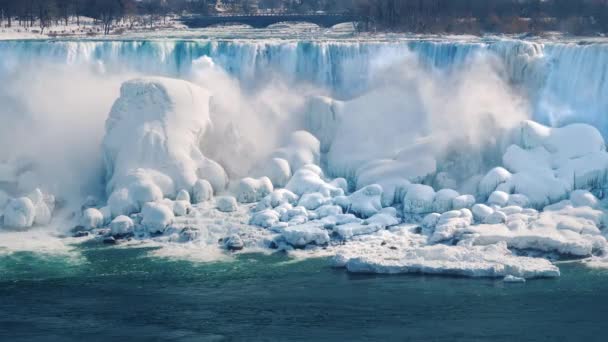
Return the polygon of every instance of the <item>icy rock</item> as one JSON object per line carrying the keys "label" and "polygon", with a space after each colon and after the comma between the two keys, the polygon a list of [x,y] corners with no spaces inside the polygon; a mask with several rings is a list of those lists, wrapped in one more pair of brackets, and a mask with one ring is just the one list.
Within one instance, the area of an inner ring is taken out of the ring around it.
{"label": "icy rock", "polygon": [[379,226],[383,228],[394,226],[400,223],[399,219],[396,212],[382,211],[366,219],[364,223],[368,225],[375,225]]}
{"label": "icy rock", "polygon": [[322,219],[329,216],[334,216],[343,214],[343,210],[342,207],[335,205],[325,205],[320,207],[315,210],[318,219]]}
{"label": "icy rock", "polygon": [[29,228],[34,224],[36,209],[34,205],[30,199],[26,197],[22,197],[20,198],[12,199],[8,201],[8,203],[4,209],[4,226],[12,228]]}
{"label": "icy rock", "polygon": [[320,144],[319,140],[307,131],[297,131],[292,133],[286,146],[277,150],[272,156],[278,158],[287,160],[291,168],[291,172],[296,172],[305,165],[310,164],[318,164],[320,160]]}
{"label": "icy rock", "polygon": [[255,167],[252,174],[258,177],[268,177],[274,186],[274,187],[281,188],[285,186],[291,177],[292,173],[291,168],[288,161],[284,159],[280,158],[272,158],[266,162]]}
{"label": "icy rock", "polygon": [[452,203],[452,207],[455,211],[456,210],[467,208],[471,208],[475,203],[475,197],[471,195],[461,195],[454,198],[453,197]]}
{"label": "icy rock", "polygon": [[276,211],[269,209],[254,213],[249,222],[252,225],[258,226],[266,228],[269,228],[279,223],[280,217]]}
{"label": "icy rock", "polygon": [[493,192],[494,192],[499,185],[504,183],[511,179],[512,175],[509,171],[502,167],[498,167],[489,171],[482,179],[479,184],[478,189],[479,194],[485,198],[489,196]]}
{"label": "icy rock", "polygon": [[221,196],[216,198],[216,205],[218,210],[222,212],[233,212],[237,210],[237,202],[235,198],[231,196]]}
{"label": "icy rock", "polygon": [[268,177],[263,177],[259,179],[255,179],[247,177],[249,178],[244,178],[238,183],[236,191],[236,195],[238,202],[243,203],[251,203],[259,201],[263,198],[272,193],[274,189],[272,183]]}
{"label": "icy rock", "polygon": [[365,187],[355,192],[349,197],[350,205],[350,211],[359,217],[366,218],[370,217],[378,213],[382,208],[381,200],[383,191],[380,185],[374,184]]}
{"label": "icy rock", "polygon": [[391,254],[384,256],[381,252],[374,255],[365,255],[358,257],[346,257],[347,261],[342,260],[349,272],[358,273],[371,273],[388,274],[413,273],[452,275],[472,277],[482,277],[503,278],[509,275],[526,278],[558,277],[560,273],[558,268],[545,259],[515,256],[509,250],[505,243],[486,246],[453,246],[437,245],[413,248],[407,249],[397,257]]}
{"label": "icy rock", "polygon": [[320,207],[329,203],[330,199],[324,196],[320,193],[308,193],[301,196],[298,205],[307,209],[308,210],[314,210]]}
{"label": "icy rock", "polygon": [[414,184],[409,187],[406,195],[403,200],[403,209],[405,214],[421,214],[428,213],[433,211],[433,205],[435,198],[435,192],[433,188],[429,186],[418,184]]}
{"label": "icy rock", "polygon": [[111,230],[111,235],[124,235],[128,234],[132,232],[134,228],[134,224],[133,220],[129,217],[124,215],[121,215],[112,220],[109,226]]}
{"label": "icy rock", "polygon": [[191,205],[189,201],[181,200],[177,200],[172,203],[173,211],[175,216],[186,216],[189,212],[191,209]]}
{"label": "icy rock", "polygon": [[472,223],[472,218],[468,209],[463,209],[461,210],[455,210],[443,213],[441,215],[429,240],[430,243],[436,243],[453,239],[458,231],[471,225]]}
{"label": "icy rock", "polygon": [[596,208],[599,204],[599,200],[591,193],[585,190],[574,190],[570,195],[570,201],[574,207],[580,207],[587,206],[592,208]]}
{"label": "icy rock", "polygon": [[496,211],[486,217],[483,222],[486,224],[498,224],[505,223],[507,219],[507,215],[504,213],[500,211]]}
{"label": "icy rock", "polygon": [[225,248],[231,251],[238,251],[243,249],[244,247],[244,243],[239,235],[235,234],[233,234],[224,240],[224,244]]}
{"label": "icy rock", "polygon": [[227,186],[228,182],[228,177],[223,167],[218,163],[210,159],[204,159],[198,169],[196,174],[198,178],[207,180],[212,187],[215,194],[219,193],[225,190]]}
{"label": "icy rock", "polygon": [[298,201],[299,197],[292,192],[286,189],[278,189],[273,192],[270,196],[270,203],[273,208],[275,208],[279,206],[287,203],[288,204],[295,205]]}
{"label": "icy rock", "polygon": [[330,239],[329,235],[325,229],[314,224],[303,224],[305,225],[292,226],[284,229],[282,236],[287,243],[295,247],[300,248],[310,245],[325,245],[329,243]]}
{"label": "icy rock", "polygon": [[494,210],[486,205],[482,204],[475,204],[472,208],[472,212],[474,216],[474,219],[478,222],[482,222],[489,216],[494,212]]}
{"label": "icy rock", "polygon": [[507,206],[518,206],[523,208],[528,206],[530,203],[529,199],[525,195],[519,194],[511,194],[513,195],[509,195],[509,199],[507,203]]}
{"label": "icy rock", "polygon": [[141,213],[142,215],[142,225],[146,228],[148,232],[152,233],[161,232],[165,230],[167,226],[171,224],[174,219],[174,215],[172,210],[164,204],[151,202],[144,205]]}
{"label": "icy rock", "polygon": [[509,200],[509,194],[506,193],[501,191],[495,191],[489,196],[488,200],[488,204],[497,206],[502,207],[506,206]]}
{"label": "icy rock", "polygon": [[451,189],[442,189],[436,193],[433,205],[433,211],[436,212],[441,213],[452,210],[453,206],[453,200],[459,196],[459,193]]}
{"label": "icy rock", "polygon": [[97,209],[93,208],[88,208],[82,212],[80,220],[80,225],[86,229],[92,229],[102,227],[104,220],[103,214]]}
{"label": "icy rock", "polygon": [[308,168],[304,168],[295,172],[285,188],[299,196],[308,193],[313,193],[318,192],[327,197],[333,197],[343,195],[342,189],[336,187],[324,181],[319,174]]}
{"label": "icy rock", "polygon": [[441,216],[441,214],[437,213],[432,213],[425,216],[422,221],[421,224],[422,227],[428,229],[434,229],[439,221]]}
{"label": "icy rock", "polygon": [[179,191],[175,199],[177,201],[185,201],[189,203],[191,202],[190,194],[185,190],[184,191],[183,189]]}
{"label": "icy rock", "polygon": [[333,229],[334,234],[337,234],[341,239],[346,240],[350,239],[356,236],[372,234],[386,227],[382,225],[364,222],[365,223],[354,222],[340,225],[336,225]]}
{"label": "icy rock", "polygon": [[192,188],[192,195],[193,193],[192,202],[196,204],[204,202],[211,200],[213,197],[213,188],[207,180],[199,179],[194,184]]}
{"label": "icy rock", "polygon": [[112,216],[115,217],[124,214],[129,215],[138,211],[139,211],[139,205],[132,200],[129,193],[127,189],[122,188],[116,190],[109,196],[108,201],[108,206],[110,209]]}
{"label": "icy rock", "polygon": [[281,217],[281,221],[286,222],[290,221],[291,220],[295,217],[301,216],[302,217],[308,218],[309,214],[305,207],[297,206],[287,210]]}

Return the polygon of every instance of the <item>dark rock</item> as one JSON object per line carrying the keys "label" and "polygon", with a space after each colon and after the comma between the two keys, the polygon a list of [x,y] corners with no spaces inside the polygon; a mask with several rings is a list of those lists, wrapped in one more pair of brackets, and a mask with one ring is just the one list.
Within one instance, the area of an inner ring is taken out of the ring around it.
{"label": "dark rock", "polygon": [[117,242],[117,240],[113,237],[107,237],[103,239],[103,243],[106,244],[116,244]]}
{"label": "dark rock", "polygon": [[89,236],[91,234],[87,231],[75,231],[72,236],[77,238]]}
{"label": "dark rock", "polygon": [[225,239],[224,240],[224,244],[225,248],[231,251],[236,251],[241,250],[244,248],[244,244],[242,240],[238,235],[234,234]]}

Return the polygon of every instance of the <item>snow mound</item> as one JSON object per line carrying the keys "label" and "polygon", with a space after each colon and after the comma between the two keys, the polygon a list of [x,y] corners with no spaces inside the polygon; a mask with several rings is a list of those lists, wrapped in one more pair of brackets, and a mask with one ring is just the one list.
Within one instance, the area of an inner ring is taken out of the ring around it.
{"label": "snow mound", "polygon": [[237,201],[241,203],[251,203],[259,201],[263,198],[272,193],[274,189],[271,181],[268,177],[264,177],[257,179],[247,177],[240,180],[237,186],[236,193]]}
{"label": "snow mound", "polygon": [[121,88],[120,96],[115,102],[106,123],[106,130],[103,142],[103,152],[107,181],[106,191],[111,197],[118,192],[112,202],[113,215],[130,214],[133,210],[137,211],[147,202],[175,196],[177,189],[190,189],[198,179],[207,179],[217,192],[224,189],[226,182],[226,175],[221,166],[204,156],[200,149],[203,136],[210,128],[209,103],[210,95],[206,90],[186,81],[164,78],[143,78],[124,82]]}

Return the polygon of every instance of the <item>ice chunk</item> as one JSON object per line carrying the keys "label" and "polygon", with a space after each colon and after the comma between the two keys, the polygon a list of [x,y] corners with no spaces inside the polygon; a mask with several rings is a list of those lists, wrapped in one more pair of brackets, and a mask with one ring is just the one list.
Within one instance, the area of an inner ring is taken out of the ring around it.
{"label": "ice chunk", "polygon": [[439,221],[441,217],[441,214],[437,213],[433,213],[426,215],[420,225],[424,228],[430,229],[434,229]]}
{"label": "ice chunk", "polygon": [[287,203],[292,205],[296,204],[298,200],[298,196],[292,192],[286,189],[278,189],[273,192],[270,196],[270,205],[274,208]]}
{"label": "ice chunk", "polygon": [[317,192],[318,193],[308,193],[301,196],[297,205],[303,207],[309,210],[314,210],[320,207],[329,203],[330,199],[326,197],[322,194]]}
{"label": "ice chunk", "polygon": [[518,206],[523,208],[528,206],[530,202],[526,195],[518,194],[511,194],[513,195],[509,195],[509,199],[507,205],[510,206]]}
{"label": "ice chunk", "polygon": [[80,221],[80,225],[86,229],[92,229],[102,227],[104,220],[103,214],[97,209],[93,208],[88,208],[83,211],[81,215]]}
{"label": "ice chunk", "polygon": [[176,197],[176,201],[185,201],[190,203],[191,201],[190,195],[187,191],[182,189],[182,190],[179,191]]}
{"label": "ice chunk", "polygon": [[592,208],[596,208],[598,206],[599,202],[597,198],[593,194],[588,191],[584,190],[574,190],[570,195],[570,200],[573,206],[578,207],[587,206]]}
{"label": "ice chunk", "polygon": [[270,194],[274,190],[272,183],[268,177],[263,177],[259,179],[248,178],[244,178],[237,184],[236,194],[238,202],[243,203],[251,203],[259,201],[263,198]]}
{"label": "ice chunk", "polygon": [[282,236],[288,244],[292,245],[292,246],[301,248],[311,244],[316,245],[325,245],[329,243],[330,239],[328,232],[317,224],[310,223],[301,225],[289,227],[283,230]]}
{"label": "ice chunk", "polygon": [[134,224],[133,220],[129,217],[124,215],[121,215],[112,220],[109,226],[111,230],[112,235],[123,235],[128,234],[132,232],[134,228]]}
{"label": "ice chunk", "polygon": [[4,210],[4,226],[12,228],[27,228],[31,227],[34,223],[36,211],[35,207],[31,200],[27,197],[18,198],[9,200]]}
{"label": "ice chunk", "polygon": [[297,131],[292,133],[286,146],[273,153],[273,157],[287,160],[290,166],[292,172],[296,172],[306,164],[318,164],[320,160],[320,144],[319,140],[307,131]]}
{"label": "ice chunk", "polygon": [[455,235],[458,231],[471,225],[472,221],[471,213],[466,208],[461,210],[455,210],[443,213],[441,215],[429,240],[430,243],[436,243],[453,239]]}
{"label": "ice chunk", "polygon": [[367,218],[372,216],[378,213],[382,209],[381,198],[383,193],[382,188],[378,185],[369,185],[357,191],[350,196],[350,212],[363,218]]}
{"label": "ice chunk", "polygon": [[403,209],[405,214],[420,214],[429,213],[433,211],[433,205],[435,198],[435,192],[433,188],[429,186],[418,184],[414,184],[409,187],[407,193],[403,200]]}
{"label": "ice chunk", "polygon": [[192,188],[192,195],[193,193],[192,202],[196,204],[204,202],[211,200],[213,196],[213,189],[210,183],[206,180],[198,179],[194,184]]}
{"label": "ice chunk", "polygon": [[185,216],[189,213],[191,209],[191,205],[189,201],[179,200],[177,200],[172,203],[173,207],[173,211],[175,216]]}
{"label": "ice chunk", "polygon": [[284,187],[292,176],[292,172],[288,161],[284,159],[280,158],[270,158],[269,160],[263,163],[256,166],[251,173],[257,177],[268,177],[272,183],[276,187]]}
{"label": "ice chunk", "polygon": [[216,198],[216,205],[218,210],[222,212],[233,212],[237,210],[237,202],[235,198],[231,196],[221,196]]}
{"label": "ice chunk", "polygon": [[525,283],[526,281],[526,279],[521,277],[517,277],[512,275],[508,275],[503,278],[503,282],[508,283]]}
{"label": "ice chunk", "polygon": [[486,217],[483,222],[486,224],[496,224],[505,223],[507,219],[507,215],[504,213],[500,211],[496,211]]}
{"label": "ice chunk", "polygon": [[499,185],[504,183],[508,181],[513,176],[510,172],[504,168],[500,167],[496,167],[488,172],[482,179],[479,184],[478,189],[479,194],[485,198],[489,196]]}
{"label": "ice chunk", "polygon": [[174,219],[174,215],[172,210],[164,204],[151,202],[144,205],[142,211],[142,225],[146,228],[148,232],[152,233],[161,232],[165,230],[167,226],[171,224]]}
{"label": "ice chunk", "polygon": [[474,216],[474,219],[479,222],[483,222],[486,218],[494,212],[495,211],[491,208],[483,204],[475,204],[472,208],[472,212]]}
{"label": "ice chunk", "polygon": [[343,208],[337,205],[325,205],[320,207],[315,210],[318,219],[322,219],[329,216],[334,216],[343,214]]}
{"label": "ice chunk", "polygon": [[475,203],[475,197],[472,195],[461,195],[454,198],[453,197],[452,203],[452,207],[455,211],[456,210],[467,208],[471,208]]}
{"label": "ice chunk", "polygon": [[509,200],[509,194],[506,193],[501,191],[495,191],[489,196],[488,200],[488,204],[497,206],[501,207],[506,206]]}
{"label": "ice chunk", "polygon": [[454,190],[450,189],[442,189],[437,192],[434,200],[433,207],[433,211],[436,212],[441,213],[452,210],[453,206],[453,200],[459,196],[459,193]]}
{"label": "ice chunk", "polygon": [[275,210],[268,209],[255,213],[251,218],[249,223],[252,225],[261,226],[259,227],[269,228],[279,223],[280,216]]}
{"label": "ice chunk", "polygon": [[302,168],[294,173],[294,174],[288,183],[285,188],[290,191],[300,196],[307,193],[313,193],[318,192],[324,195],[333,197],[343,195],[342,189],[336,187],[324,181],[318,173],[306,168]]}
{"label": "ice chunk", "polygon": [[375,255],[366,255],[359,257],[352,257],[347,259],[345,266],[349,272],[360,273],[376,273],[387,274],[410,273],[438,274],[474,277],[482,277],[503,278],[509,275],[525,278],[558,277],[560,273],[558,268],[545,259],[515,256],[507,248],[506,243],[487,246],[455,246],[435,245],[408,249],[404,251],[397,257],[391,255],[386,257],[379,253]]}

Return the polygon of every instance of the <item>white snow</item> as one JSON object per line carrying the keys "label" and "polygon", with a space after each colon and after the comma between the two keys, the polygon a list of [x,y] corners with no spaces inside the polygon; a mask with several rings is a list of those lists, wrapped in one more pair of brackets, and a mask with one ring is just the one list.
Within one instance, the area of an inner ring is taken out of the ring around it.
{"label": "white snow", "polygon": [[149,233],[155,233],[164,231],[174,220],[174,214],[172,210],[166,205],[162,203],[155,203],[151,202],[144,205],[141,213],[142,215],[142,224]]}
{"label": "white snow", "polygon": [[435,198],[435,192],[433,188],[429,186],[425,185],[418,184],[414,184],[409,186],[406,194],[403,200],[403,209],[405,214],[420,214],[429,213],[433,211],[433,206]]}
{"label": "white snow", "polygon": [[213,189],[210,183],[206,180],[198,179],[194,184],[192,188],[192,203],[196,204],[208,201],[213,198]]}
{"label": "white snow", "polygon": [[235,198],[231,196],[218,196],[220,197],[216,197],[216,205],[218,210],[222,212],[231,212],[236,211],[237,207],[237,202]]}
{"label": "white snow", "polygon": [[134,227],[134,223],[132,219],[127,216],[121,215],[112,220],[109,226],[113,235],[121,235],[131,233]]}

